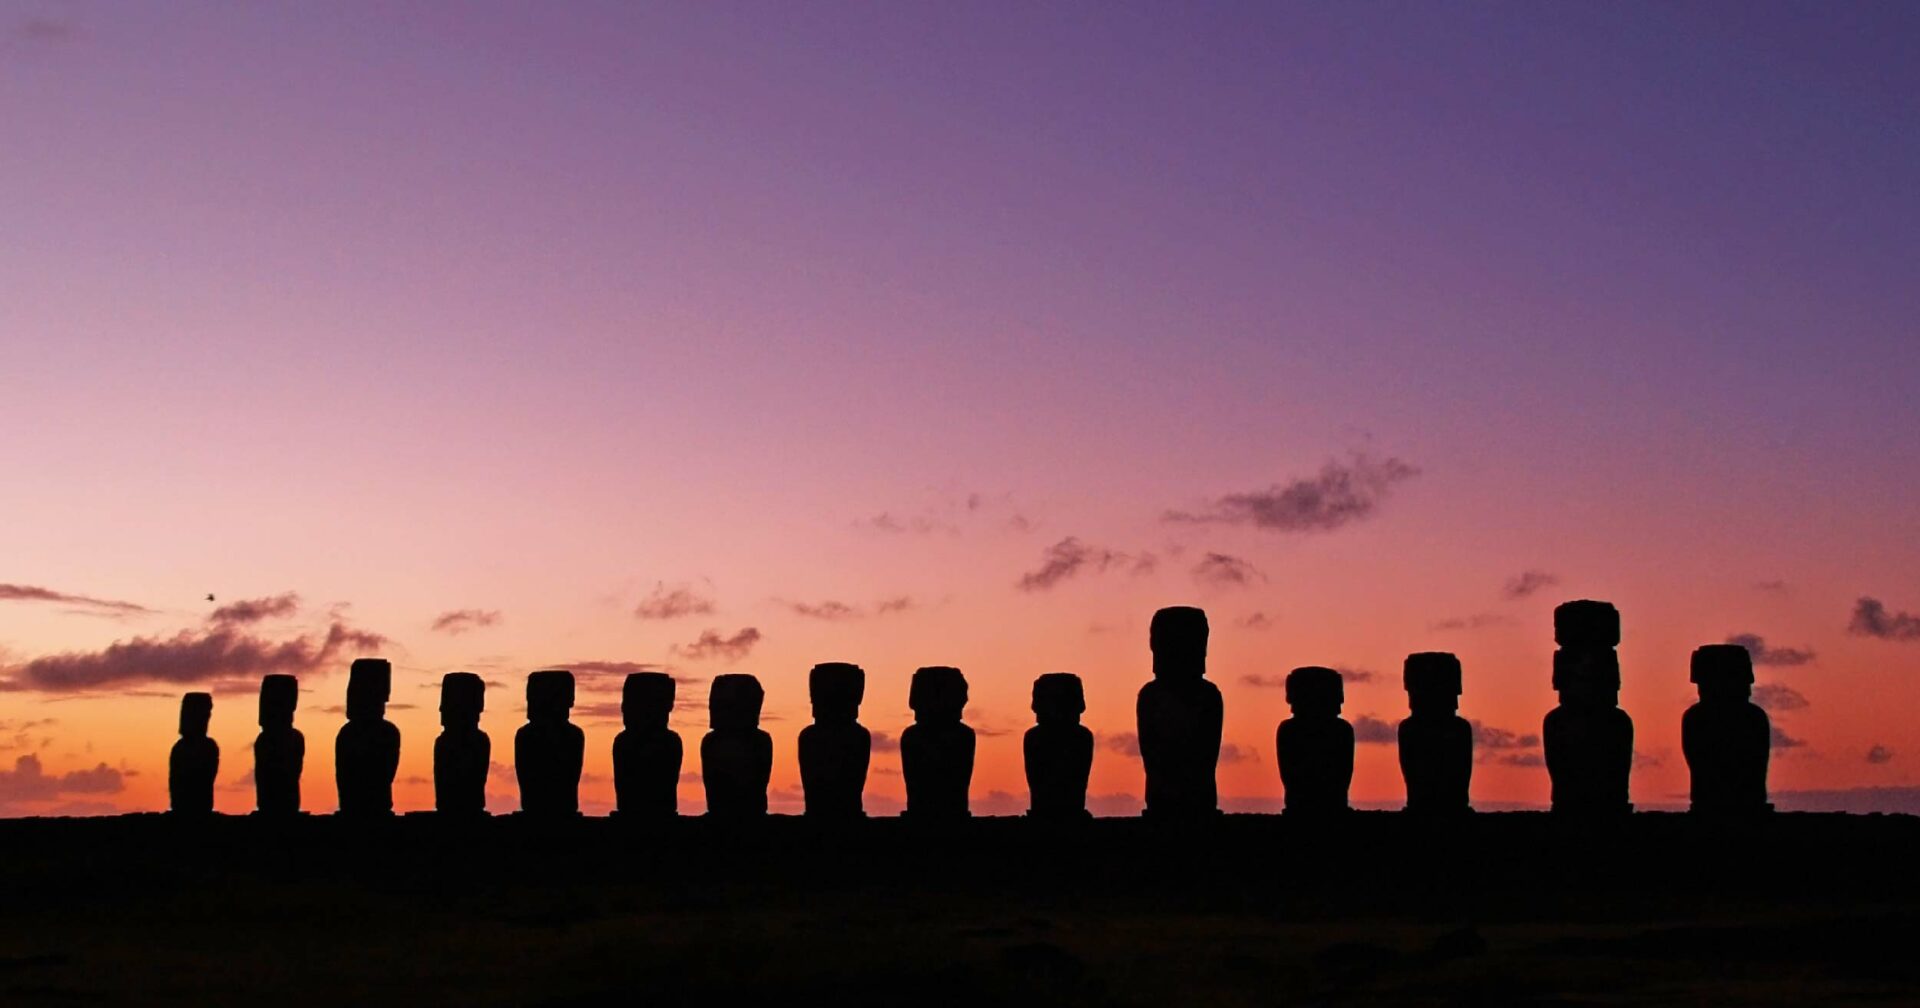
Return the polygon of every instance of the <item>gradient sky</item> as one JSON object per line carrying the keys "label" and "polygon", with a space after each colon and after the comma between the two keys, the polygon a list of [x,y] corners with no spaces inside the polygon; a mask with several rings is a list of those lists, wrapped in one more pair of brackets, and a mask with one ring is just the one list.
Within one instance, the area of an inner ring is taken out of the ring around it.
{"label": "gradient sky", "polygon": [[[620,662],[666,666],[684,678],[675,723],[694,749],[712,674],[751,671],[767,685],[776,809],[792,809],[808,666],[849,659],[869,670],[864,724],[897,739],[914,666],[958,664],[972,681],[976,810],[1024,810],[1018,742],[1034,675],[1074,670],[1088,683],[1098,809],[1136,809],[1142,771],[1126,747],[1153,608],[1183,602],[1209,609],[1230,747],[1219,773],[1229,808],[1274,808],[1278,677],[1304,663],[1350,669],[1348,719],[1404,717],[1398,663],[1410,650],[1455,650],[1467,668],[1462,713],[1486,726],[1473,791],[1481,804],[1545,802],[1536,732],[1550,706],[1551,606],[1569,597],[1609,598],[1624,612],[1622,703],[1639,727],[1635,801],[1661,806],[1685,795],[1678,731],[1693,646],[1757,634],[1779,741],[1773,788],[1852,808],[1920,796],[1920,395],[1920,8],[1910,4],[113,4],[1,1],[0,28],[0,815],[162,808],[179,692],[214,685],[222,810],[246,811],[259,672],[300,672],[308,808],[333,807],[331,752],[349,659],[375,651],[395,660],[401,808],[426,808],[439,675],[483,672],[496,756],[510,752],[528,670],[579,667],[590,812],[607,808]],[[1355,799],[1400,801],[1393,745],[1360,745]],[[898,808],[897,754],[876,753],[869,808]],[[681,588],[711,611],[645,619],[641,605]],[[491,807],[515,807],[511,768],[494,769]],[[257,614],[215,608],[293,593]]]}

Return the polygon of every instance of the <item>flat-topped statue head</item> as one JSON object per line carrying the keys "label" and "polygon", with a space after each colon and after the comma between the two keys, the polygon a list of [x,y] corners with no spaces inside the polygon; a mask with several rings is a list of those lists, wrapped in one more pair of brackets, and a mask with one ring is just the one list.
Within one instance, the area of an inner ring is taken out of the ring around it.
{"label": "flat-topped statue head", "polygon": [[1295,714],[1305,716],[1338,716],[1344,702],[1343,679],[1338,671],[1328,667],[1308,666],[1294,669],[1288,675],[1285,682],[1285,699]]}
{"label": "flat-topped statue head", "polygon": [[716,731],[758,730],[765,693],[757,679],[749,674],[734,673],[715,676],[710,685],[709,708],[710,727]]}
{"label": "flat-topped statue head", "polygon": [[529,721],[566,721],[575,701],[575,684],[572,672],[565,670],[543,670],[531,673],[528,677],[526,687],[527,713]]}
{"label": "flat-topped statue head", "polygon": [[295,676],[288,674],[269,674],[262,678],[259,697],[258,724],[263,728],[286,728],[292,726],[298,699],[298,682]]}
{"label": "flat-topped statue head", "polygon": [[626,676],[623,683],[621,710],[623,725],[629,729],[665,729],[674,704],[676,685],[671,676],[661,672],[636,672]]}
{"label": "flat-topped statue head", "polygon": [[485,683],[478,674],[467,672],[453,672],[443,675],[439,710],[442,727],[452,729],[477,728],[484,709]]}
{"label": "flat-topped statue head", "polygon": [[1609,649],[1617,647],[1621,639],[1621,622],[1619,612],[1611,603],[1593,600],[1574,600],[1555,607],[1553,619],[1556,645],[1563,648],[1582,649]]}
{"label": "flat-topped statue head", "polygon": [[915,715],[916,722],[957,722],[961,720],[968,695],[967,683],[960,669],[952,667],[934,666],[916,669],[910,684],[909,704]]}
{"label": "flat-topped statue head", "polygon": [[865,674],[860,666],[842,661],[814,665],[809,674],[809,691],[814,721],[822,723],[855,723],[864,696]]}
{"label": "flat-topped statue head", "polygon": [[1701,646],[1692,653],[1690,667],[1690,681],[1696,685],[1702,701],[1731,700],[1744,701],[1750,698],[1754,681],[1752,657],[1747,648],[1737,644],[1726,643]]}
{"label": "flat-topped statue head", "polygon": [[212,695],[205,692],[190,692],[182,695],[180,705],[178,726],[180,736],[189,738],[205,737],[208,733],[212,708]]}
{"label": "flat-topped statue head", "polygon": [[1458,708],[1458,699],[1462,692],[1462,678],[1461,665],[1456,655],[1446,652],[1421,652],[1408,655],[1403,666],[1403,684],[1409,698],[1410,709],[1415,713],[1455,713]]}
{"label": "flat-topped statue head", "polygon": [[346,713],[348,720],[383,720],[391,689],[391,663],[381,658],[359,658],[351,663],[347,690]]}
{"label": "flat-topped statue head", "polygon": [[1039,724],[1078,724],[1086,707],[1082,680],[1073,673],[1056,672],[1044,674],[1037,678],[1033,685],[1031,706]]}
{"label": "flat-topped statue head", "polygon": [[1205,676],[1209,628],[1206,615],[1202,609],[1186,606],[1172,606],[1156,610],[1150,625],[1150,645],[1153,656],[1153,676],[1157,679],[1199,679]]}
{"label": "flat-topped statue head", "polygon": [[1579,707],[1617,706],[1620,687],[1620,671],[1617,653],[1611,649],[1597,650],[1571,650],[1563,648],[1553,654],[1553,685],[1564,705]]}

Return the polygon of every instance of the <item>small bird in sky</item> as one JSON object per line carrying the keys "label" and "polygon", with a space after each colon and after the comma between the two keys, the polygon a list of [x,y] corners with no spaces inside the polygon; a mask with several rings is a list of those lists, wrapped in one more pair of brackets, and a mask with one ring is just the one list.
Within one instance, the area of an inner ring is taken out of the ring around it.
{"label": "small bird in sky", "polygon": [[205,596],[205,600],[208,602],[215,602],[215,594],[210,593]]}

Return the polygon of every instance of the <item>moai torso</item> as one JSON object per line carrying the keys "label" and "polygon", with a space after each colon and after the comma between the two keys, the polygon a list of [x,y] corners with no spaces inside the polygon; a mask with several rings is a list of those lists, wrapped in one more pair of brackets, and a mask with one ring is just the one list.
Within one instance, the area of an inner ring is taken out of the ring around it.
{"label": "moai torso", "polygon": [[1683,751],[1689,767],[1692,810],[1700,812],[1749,813],[1771,810],[1767,794],[1767,777],[1772,741],[1771,723],[1767,713],[1750,701],[1753,678],[1750,652],[1737,644],[1703,646],[1693,653],[1692,680],[1698,686],[1701,700],[1686,711],[1682,724]]}
{"label": "moai torso", "polygon": [[1461,675],[1458,659],[1450,653],[1428,652],[1409,655],[1404,665],[1403,684],[1409,697],[1410,715],[1400,723],[1397,734],[1398,754],[1407,796],[1406,810],[1420,814],[1468,811],[1474,740],[1471,724],[1456,713],[1461,692]]}
{"label": "moai torso", "polygon": [[677,814],[677,795],[683,755],[681,738],[667,726],[674,703],[675,682],[663,672],[630,673],[624,682],[622,705],[623,729],[615,738],[612,750],[617,811],[621,816],[670,817]]}
{"label": "moai torso", "polygon": [[440,707],[442,731],[435,741],[433,774],[436,812],[453,815],[480,815],[486,812],[486,784],[491,762],[490,737],[478,727],[484,708],[484,681],[474,674],[455,672],[443,677]]}
{"label": "moai torso", "polygon": [[1544,756],[1551,779],[1552,808],[1557,812],[1588,814],[1613,814],[1631,811],[1629,792],[1633,755],[1633,727],[1631,719],[1618,705],[1620,675],[1616,647],[1620,639],[1619,613],[1608,603],[1583,600],[1563,604],[1555,609],[1554,685],[1561,703],[1544,718],[1542,736]]}
{"label": "moai torso", "polygon": [[391,665],[382,659],[356,659],[351,666],[347,695],[347,721],[336,736],[335,769],[340,813],[347,815],[384,815],[392,813],[392,787],[401,748],[398,728],[383,718],[391,687]]}
{"label": "moai torso", "polygon": [[297,680],[292,675],[274,674],[263,678],[259,700],[259,722],[261,730],[253,746],[256,807],[262,815],[285,815],[297,813],[300,807],[300,780],[304,763],[304,737],[292,724],[297,701]]}
{"label": "moai torso", "polygon": [[212,702],[209,693],[189,693],[182,697],[179,724],[180,737],[170,750],[168,786],[171,812],[185,815],[205,815],[212,813],[214,784],[218,772],[219,752],[217,744],[208,735]]}
{"label": "moai torso", "polygon": [[579,812],[578,788],[584,756],[584,732],[567,719],[575,695],[572,673],[561,670],[546,670],[529,675],[527,690],[529,721],[515,733],[515,768],[520,789],[522,811],[530,815],[573,815]]}
{"label": "moai torso", "polygon": [[1052,673],[1039,677],[1034,684],[1032,704],[1038,723],[1024,734],[1023,747],[1025,771],[1030,793],[1029,817],[1054,819],[1087,818],[1086,797],[1094,746],[1093,733],[1079,722],[1085,706],[1083,687],[1078,677],[1067,673]]}
{"label": "moai torso", "polygon": [[724,817],[765,815],[767,808],[767,792],[772,762],[771,737],[757,726],[765,693],[752,675],[730,674],[714,677],[710,693],[710,730],[701,741],[702,776],[709,815]]}
{"label": "moai torso", "polygon": [[916,671],[909,696],[917,720],[901,734],[902,771],[906,793],[905,814],[916,818],[964,817],[970,815],[968,794],[975,755],[975,732],[961,721],[968,688],[960,671],[950,667],[926,667]]}
{"label": "moai torso", "polygon": [[857,666],[844,663],[828,663],[815,666],[810,673],[809,686],[815,721],[799,734],[798,751],[806,815],[820,817],[863,817],[863,794],[871,757],[871,734],[857,722],[859,705],[864,695],[864,672]]}
{"label": "moai torso", "polygon": [[1288,813],[1321,813],[1346,811],[1353,768],[1353,729],[1339,714],[1343,701],[1342,679],[1336,670],[1320,667],[1306,667],[1294,670],[1287,678],[1287,698],[1295,715],[1281,722],[1276,733],[1276,749],[1284,790],[1284,807]]}
{"label": "moai torso", "polygon": [[1219,810],[1215,774],[1220,749],[1223,721],[1223,703],[1218,687],[1204,679],[1208,629],[1204,612],[1191,607],[1168,607],[1155,613],[1150,630],[1154,679],[1139,690],[1136,708],[1139,750],[1146,776],[1145,803],[1148,816],[1170,818],[1214,815]]}

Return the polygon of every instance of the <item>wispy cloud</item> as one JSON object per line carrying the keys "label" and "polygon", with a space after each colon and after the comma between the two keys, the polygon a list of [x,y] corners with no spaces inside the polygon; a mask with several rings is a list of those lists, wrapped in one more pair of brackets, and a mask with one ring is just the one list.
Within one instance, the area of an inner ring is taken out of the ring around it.
{"label": "wispy cloud", "polygon": [[456,636],[470,630],[495,626],[502,620],[502,614],[499,610],[461,609],[441,613],[432,621],[431,630]]}
{"label": "wispy cloud", "polygon": [[1502,589],[1503,596],[1510,600],[1519,600],[1532,596],[1545,589],[1559,584],[1560,579],[1554,574],[1537,570],[1527,570],[1508,579]]}
{"label": "wispy cloud", "polygon": [[76,607],[96,613],[121,616],[151,614],[156,610],[134,603],[63,592],[37,586],[14,584],[0,584],[0,601],[50,602]]}
{"label": "wispy cloud", "polygon": [[271,619],[289,618],[297,614],[300,606],[300,596],[296,593],[288,592],[272,596],[238,601],[218,607],[207,618],[209,623],[221,626],[238,626],[251,625]]}
{"label": "wispy cloud", "polygon": [[1787,667],[1804,665],[1812,662],[1816,656],[1814,651],[1808,648],[1769,647],[1760,635],[1749,633],[1741,633],[1728,636],[1726,643],[1738,645],[1747,650],[1755,666],[1776,666]]}
{"label": "wispy cloud", "polygon": [[1793,737],[1777,724],[1770,726],[1771,737],[1770,742],[1771,747],[1775,749],[1789,749],[1805,747],[1806,743],[1799,739]]}
{"label": "wispy cloud", "polygon": [[667,620],[696,615],[709,615],[715,612],[715,605],[711,599],[695,593],[690,585],[671,585],[657,584],[653,592],[639,603],[634,610],[634,617],[643,620]]}
{"label": "wispy cloud", "polygon": [[1430,624],[1429,629],[1433,631],[1452,631],[1475,630],[1504,625],[1510,625],[1513,621],[1510,617],[1494,614],[1477,614],[1469,616],[1444,619]]}
{"label": "wispy cloud", "polygon": [[1048,590],[1084,571],[1098,573],[1117,568],[1142,573],[1151,572],[1157,561],[1151,554],[1133,555],[1090,545],[1070,535],[1053,545],[1044,552],[1040,566],[1022,575],[1016,584],[1020,590],[1031,592]]}
{"label": "wispy cloud", "polygon": [[1790,686],[1780,683],[1759,683],[1752,688],[1752,701],[1757,705],[1769,711],[1778,712],[1789,711],[1807,708],[1811,704],[1804,696]]}
{"label": "wispy cloud", "polygon": [[1191,570],[1192,575],[1200,584],[1218,587],[1242,587],[1267,579],[1253,564],[1242,558],[1218,552],[1207,552]]}
{"label": "wispy cloud", "polygon": [[1346,460],[1329,460],[1316,475],[1296,478],[1258,490],[1222,495],[1197,512],[1171,510],[1162,515],[1166,521],[1238,524],[1273,531],[1303,533],[1332,531],[1373,516],[1396,485],[1419,474],[1419,470],[1397,458],[1376,459],[1364,453],[1355,453]]}
{"label": "wispy cloud", "polygon": [[1362,714],[1353,719],[1352,724],[1356,744],[1394,744],[1397,740],[1397,726],[1370,714]]}
{"label": "wispy cloud", "polygon": [[695,661],[718,658],[732,663],[745,657],[763,637],[762,633],[755,627],[745,627],[730,635],[723,635],[717,630],[704,630],[694,642],[674,647],[673,652]]}
{"label": "wispy cloud", "polygon": [[1264,630],[1272,627],[1276,622],[1275,618],[1263,612],[1257,611],[1235,620],[1236,625],[1244,629],[1255,630]]}
{"label": "wispy cloud", "polygon": [[1907,641],[1920,640],[1920,617],[1903,611],[1890,613],[1880,600],[1870,597],[1862,597],[1857,600],[1848,629],[1849,633],[1893,641]]}
{"label": "wispy cloud", "polygon": [[1894,750],[1884,745],[1876,744],[1868,749],[1864,757],[1865,761],[1870,764],[1881,765],[1891,762],[1895,758],[1896,754]]}
{"label": "wispy cloud", "polygon": [[30,753],[16,757],[12,771],[0,770],[0,805],[15,802],[49,801],[68,794],[115,794],[124,790],[123,772],[102,762],[90,769],[70,771],[59,775],[47,774],[38,757]]}
{"label": "wispy cloud", "polygon": [[870,607],[859,606],[836,600],[824,600],[816,603],[775,599],[780,604],[798,616],[826,621],[842,621],[907,612],[917,607],[917,602],[909,596],[897,596],[880,600]]}

